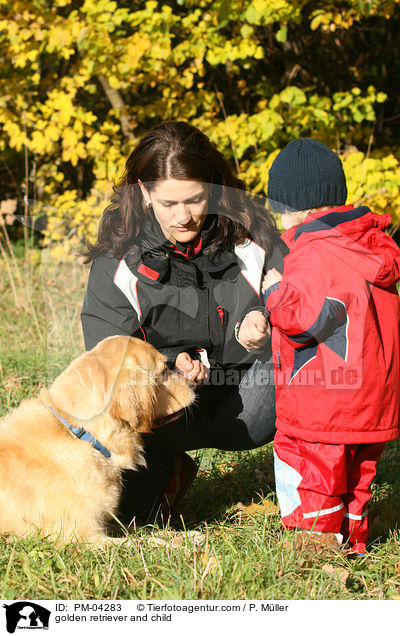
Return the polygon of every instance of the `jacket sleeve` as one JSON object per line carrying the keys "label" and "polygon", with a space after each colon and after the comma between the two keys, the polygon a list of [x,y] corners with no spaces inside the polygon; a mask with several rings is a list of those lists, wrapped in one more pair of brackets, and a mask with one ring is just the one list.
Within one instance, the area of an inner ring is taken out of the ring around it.
{"label": "jacket sleeve", "polygon": [[339,299],[327,297],[322,290],[323,286],[313,284],[317,268],[313,269],[312,263],[308,263],[307,271],[299,268],[295,273],[287,271],[282,280],[268,288],[264,295],[266,309],[270,312],[270,321],[273,326],[278,328],[281,332],[294,347],[300,347],[306,344],[323,342],[334,333],[337,328],[345,324],[347,320],[347,312],[345,303]]}
{"label": "jacket sleeve", "polygon": [[[283,271],[284,257],[288,254],[289,250],[283,240],[279,238],[279,241],[272,244],[266,255],[262,274],[262,278],[269,269],[276,268],[281,274]],[[235,326],[235,337],[238,342],[238,335],[242,322],[249,313],[253,311],[258,311],[264,315],[269,320],[269,312],[265,305],[266,304],[259,304],[246,309],[239,318]]]}
{"label": "jacket sleeve", "polygon": [[127,335],[144,339],[136,312],[120,289],[114,284],[113,279],[118,263],[116,259],[100,256],[93,261],[90,272],[81,315],[81,320],[86,350],[91,349],[104,339],[114,335]]}

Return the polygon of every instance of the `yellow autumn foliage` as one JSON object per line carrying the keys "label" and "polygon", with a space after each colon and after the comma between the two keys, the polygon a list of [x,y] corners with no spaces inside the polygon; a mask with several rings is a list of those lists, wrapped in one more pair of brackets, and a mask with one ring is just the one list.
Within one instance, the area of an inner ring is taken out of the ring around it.
{"label": "yellow autumn foliage", "polygon": [[[349,202],[366,204],[379,213],[390,212],[394,223],[400,222],[399,147],[391,127],[397,125],[396,105],[400,103],[398,88],[389,81],[399,68],[386,69],[388,33],[400,15],[400,0],[346,0],[342,3],[296,0],[222,0],[135,1],[129,5],[118,0],[14,0],[0,0],[0,49],[2,57],[0,76],[0,151],[7,178],[0,186],[0,198],[34,199],[31,212],[47,216],[47,225],[43,241],[57,257],[74,258],[86,239],[95,240],[99,218],[124,168],[125,161],[137,139],[162,120],[186,119],[204,131],[233,164],[253,192],[265,197],[269,167],[277,153],[293,138],[312,135],[340,154],[348,180]],[[367,49],[353,50],[354,43],[367,26],[374,50],[364,59]]]}

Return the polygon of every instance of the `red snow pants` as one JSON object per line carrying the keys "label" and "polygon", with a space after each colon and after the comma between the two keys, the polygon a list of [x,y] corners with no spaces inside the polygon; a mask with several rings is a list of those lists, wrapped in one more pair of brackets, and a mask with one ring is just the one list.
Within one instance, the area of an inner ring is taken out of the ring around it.
{"label": "red snow pants", "polygon": [[364,552],[368,534],[368,524],[367,509],[371,493],[371,483],[375,476],[377,463],[386,443],[355,444],[331,444],[310,442],[289,437],[277,431],[274,441],[275,473],[276,486],[283,524],[289,528],[299,528],[324,532],[341,533],[344,541],[348,540],[357,552]]}

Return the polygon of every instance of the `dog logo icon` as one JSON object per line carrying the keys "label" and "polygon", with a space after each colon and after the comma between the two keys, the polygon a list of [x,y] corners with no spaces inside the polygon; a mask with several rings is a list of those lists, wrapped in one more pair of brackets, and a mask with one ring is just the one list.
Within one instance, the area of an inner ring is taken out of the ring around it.
{"label": "dog logo icon", "polygon": [[13,634],[16,629],[48,629],[50,616],[51,612],[45,608],[35,603],[27,601],[20,601],[7,605],[3,605],[6,611],[6,626],[8,633]]}

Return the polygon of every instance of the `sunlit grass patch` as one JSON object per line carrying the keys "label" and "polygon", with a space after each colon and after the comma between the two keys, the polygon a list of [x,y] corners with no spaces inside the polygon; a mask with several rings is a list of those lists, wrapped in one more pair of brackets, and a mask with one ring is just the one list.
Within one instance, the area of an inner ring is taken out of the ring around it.
{"label": "sunlit grass patch", "polygon": [[[121,545],[68,545],[59,547],[39,536],[23,540],[8,536],[0,537],[0,594],[3,599],[272,599],[381,599],[400,598],[400,549],[398,528],[400,524],[400,441],[388,443],[378,468],[371,506],[371,539],[367,556],[351,561],[340,553],[307,555],[295,549],[295,534],[282,528],[275,494],[271,444],[253,451],[227,452],[209,449],[190,452],[199,465],[199,473],[185,500],[181,518],[171,520],[166,526],[152,525],[133,531]],[[32,303],[17,307],[5,270],[0,261],[0,309],[3,327],[0,342],[0,415],[19,404],[22,399],[36,395],[41,387],[51,382],[83,348],[79,315],[84,293],[87,271],[80,265],[60,265],[44,277],[40,267],[35,269],[31,287]],[[32,311],[36,311],[37,323],[32,318]]]}

